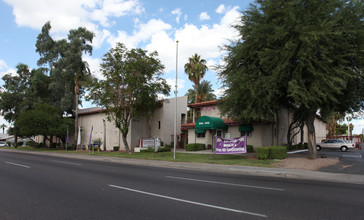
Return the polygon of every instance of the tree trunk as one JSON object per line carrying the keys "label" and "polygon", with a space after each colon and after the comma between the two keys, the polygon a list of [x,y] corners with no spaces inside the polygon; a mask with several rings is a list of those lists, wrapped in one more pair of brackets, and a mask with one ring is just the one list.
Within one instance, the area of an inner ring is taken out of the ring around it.
{"label": "tree trunk", "polygon": [[18,138],[17,133],[15,130],[14,141],[14,147],[17,148],[17,144],[18,140],[17,142]]}
{"label": "tree trunk", "polygon": [[304,144],[304,125],[306,124],[302,123],[300,127],[301,134],[300,141],[301,144]]}
{"label": "tree trunk", "polygon": [[308,132],[308,143],[309,159],[317,159],[317,151],[316,142],[315,131],[314,122],[316,115],[315,113],[310,113],[306,121],[307,128]]}
{"label": "tree trunk", "polygon": [[77,149],[77,143],[78,139],[77,141],[78,135],[78,103],[79,87],[76,79],[75,82],[75,101],[74,99],[75,107],[75,137],[76,151]]}
{"label": "tree trunk", "polygon": [[122,137],[125,149],[128,154],[130,154],[130,151],[129,146],[127,140],[127,133],[123,134],[125,133],[122,133]]}
{"label": "tree trunk", "polygon": [[198,84],[195,84],[195,103],[198,103]]}

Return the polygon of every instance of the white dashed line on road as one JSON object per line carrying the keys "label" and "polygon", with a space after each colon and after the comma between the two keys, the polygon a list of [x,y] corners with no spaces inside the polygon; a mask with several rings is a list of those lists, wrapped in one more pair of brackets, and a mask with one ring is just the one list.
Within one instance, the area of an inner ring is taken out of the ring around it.
{"label": "white dashed line on road", "polygon": [[29,166],[16,163],[8,162],[4,162],[7,164],[8,164],[21,167],[26,168],[32,168]]}
{"label": "white dashed line on road", "polygon": [[270,190],[285,191],[285,189],[276,188],[266,187],[257,186],[249,185],[238,184],[230,183],[220,182],[204,180],[195,179],[179,177],[167,176],[165,177],[170,178],[183,180],[199,182],[209,183],[216,184],[225,185],[234,186],[243,187],[252,188],[261,189]]}
{"label": "white dashed line on road", "polygon": [[108,186],[115,188],[129,191],[147,195],[153,196],[166,199],[182,202],[192,204],[206,207],[223,210],[232,212],[239,213],[256,216],[261,217],[267,217],[267,216],[262,214],[244,211],[242,210],[233,209],[224,207],[207,204],[203,203],[186,200],[168,196],[152,193],[138,190],[120,186],[113,185],[109,184]]}

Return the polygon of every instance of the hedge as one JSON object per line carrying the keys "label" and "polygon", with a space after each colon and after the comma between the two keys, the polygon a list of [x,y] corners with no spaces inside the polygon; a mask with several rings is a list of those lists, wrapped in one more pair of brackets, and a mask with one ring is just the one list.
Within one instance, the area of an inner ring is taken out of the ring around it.
{"label": "hedge", "polygon": [[257,159],[264,160],[270,159],[269,158],[269,154],[270,148],[268,147],[257,147]]}
{"label": "hedge", "polygon": [[285,159],[287,155],[287,148],[283,146],[272,146],[268,147],[258,147],[257,150],[257,159],[267,160],[268,159]]}
{"label": "hedge", "polygon": [[246,145],[247,151],[247,153],[253,153],[254,151],[254,149],[252,145]]}
{"label": "hedge", "polygon": [[185,148],[187,152],[188,151],[195,151],[206,150],[206,148],[205,144],[197,143],[196,144],[194,143],[190,144],[187,144]]}
{"label": "hedge", "polygon": [[271,146],[270,149],[270,153],[269,155],[270,159],[285,159],[287,155],[287,148],[282,146]]}

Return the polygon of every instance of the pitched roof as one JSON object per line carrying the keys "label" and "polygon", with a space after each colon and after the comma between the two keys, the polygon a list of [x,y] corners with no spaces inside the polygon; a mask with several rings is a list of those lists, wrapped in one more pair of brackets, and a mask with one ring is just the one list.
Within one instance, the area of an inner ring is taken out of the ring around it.
{"label": "pitched roof", "polygon": [[216,105],[218,104],[218,100],[211,100],[213,101],[209,101],[198,103],[193,103],[188,105],[188,107],[193,108],[198,108],[208,106]]}
{"label": "pitched roof", "polygon": [[100,107],[90,107],[92,108],[79,109],[78,111],[78,115],[86,115],[98,113],[106,111],[106,110]]}

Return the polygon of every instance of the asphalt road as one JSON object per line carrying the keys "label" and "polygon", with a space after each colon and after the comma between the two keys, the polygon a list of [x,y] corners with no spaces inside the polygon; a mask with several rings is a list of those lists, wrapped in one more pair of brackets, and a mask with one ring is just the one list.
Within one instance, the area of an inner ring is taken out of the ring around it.
{"label": "asphalt road", "polygon": [[[335,165],[319,169],[319,171],[324,172],[340,173],[351,174],[355,174],[364,175],[364,146],[362,146],[361,150],[357,149],[351,149],[346,152],[342,152],[339,150],[322,149],[321,151],[318,151],[318,156],[320,157],[324,155],[328,157],[335,157],[339,158],[339,163]],[[308,151],[303,152],[297,153],[303,155],[308,155]]]}
{"label": "asphalt road", "polygon": [[18,153],[0,151],[0,219],[178,219],[354,219],[363,219],[364,189],[363,185],[347,184],[302,180],[207,173],[172,169],[125,165],[103,162]]}

